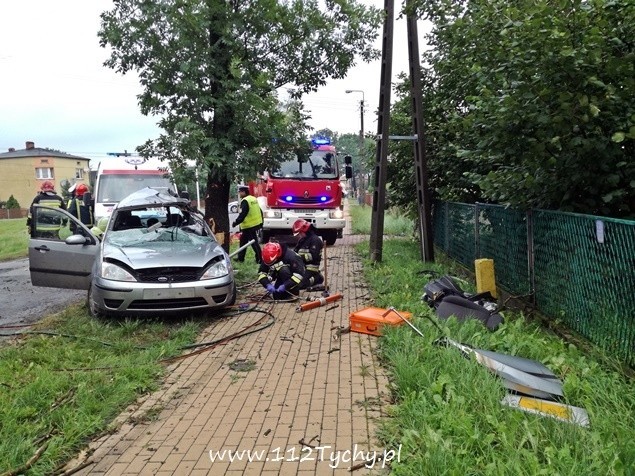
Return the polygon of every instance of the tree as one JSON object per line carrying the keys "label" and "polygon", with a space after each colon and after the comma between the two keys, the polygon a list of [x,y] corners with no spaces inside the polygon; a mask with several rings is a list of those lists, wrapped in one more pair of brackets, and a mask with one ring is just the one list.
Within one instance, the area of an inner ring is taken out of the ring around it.
{"label": "tree", "polygon": [[[354,0],[327,1],[322,10],[314,0],[292,0],[285,2],[270,0],[254,0],[241,2],[212,0],[178,0],[157,2],[142,0],[114,0],[114,9],[101,14],[100,45],[111,47],[111,55],[105,64],[123,74],[132,71],[138,72],[143,90],[139,97],[141,113],[160,116],[158,124],[164,131],[159,138],[147,141],[138,151],[143,155],[157,155],[178,166],[188,159],[194,159],[206,178],[205,210],[206,218],[215,220],[216,232],[226,232],[224,246],[228,247],[229,224],[227,210],[230,185],[237,177],[251,178],[256,172],[274,164],[281,151],[299,148],[306,140],[306,117],[301,102],[302,94],[315,90],[330,78],[342,78],[358,57],[366,61],[377,57],[377,52],[372,47],[381,18],[378,10],[360,5]],[[292,100],[281,108],[276,91],[282,87],[292,91]]]}
{"label": "tree", "polygon": [[[428,39],[431,48],[423,55],[424,101],[431,185],[443,199],[502,203],[523,208],[536,207],[615,216],[635,216],[635,81],[635,5],[632,1],[578,0],[511,2],[503,0],[412,1],[421,16],[435,25]],[[394,116],[409,113],[404,97]]]}
{"label": "tree", "polygon": [[7,201],[6,204],[6,208],[9,209],[19,209],[20,207],[19,203],[18,202],[12,194]]}

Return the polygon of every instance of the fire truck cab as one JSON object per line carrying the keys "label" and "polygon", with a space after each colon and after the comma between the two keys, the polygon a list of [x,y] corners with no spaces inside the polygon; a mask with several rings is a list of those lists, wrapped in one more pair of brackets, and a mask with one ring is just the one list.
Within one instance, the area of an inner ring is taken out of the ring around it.
{"label": "fire truck cab", "polygon": [[341,237],[345,222],[342,203],[343,189],[340,180],[340,167],[336,150],[328,138],[313,138],[312,143],[312,151],[308,158],[303,158],[291,153],[275,170],[265,171],[264,176],[255,183],[250,183],[250,192],[257,197],[264,215],[263,232],[263,241],[267,242],[271,236],[286,235],[292,234],[292,225],[297,219],[301,218],[313,224],[328,246],[335,244],[337,238]]}

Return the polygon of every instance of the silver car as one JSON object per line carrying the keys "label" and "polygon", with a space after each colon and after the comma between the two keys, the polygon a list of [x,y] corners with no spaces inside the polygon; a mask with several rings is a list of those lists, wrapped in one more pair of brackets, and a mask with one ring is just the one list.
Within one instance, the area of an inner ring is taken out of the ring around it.
{"label": "silver car", "polygon": [[114,209],[100,241],[89,229],[64,210],[41,206],[34,207],[29,252],[29,262],[32,285],[39,286],[78,289],[87,289],[89,310],[93,316],[173,314],[222,308],[234,304],[237,296],[233,270],[228,255],[217,241],[203,217],[189,206],[189,201],[172,195],[165,189],[145,188],[120,201]]}

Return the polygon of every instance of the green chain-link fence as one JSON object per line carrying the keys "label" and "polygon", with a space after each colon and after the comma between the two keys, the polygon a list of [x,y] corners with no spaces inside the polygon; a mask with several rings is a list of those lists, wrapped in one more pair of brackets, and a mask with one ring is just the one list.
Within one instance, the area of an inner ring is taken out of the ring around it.
{"label": "green chain-link fence", "polygon": [[490,258],[494,260],[497,283],[512,294],[531,296],[538,310],[549,317],[562,320],[566,325],[629,365],[635,366],[635,221],[549,211],[533,210],[528,213],[493,205],[435,202],[433,210],[435,244],[447,254],[471,269],[476,258]]}

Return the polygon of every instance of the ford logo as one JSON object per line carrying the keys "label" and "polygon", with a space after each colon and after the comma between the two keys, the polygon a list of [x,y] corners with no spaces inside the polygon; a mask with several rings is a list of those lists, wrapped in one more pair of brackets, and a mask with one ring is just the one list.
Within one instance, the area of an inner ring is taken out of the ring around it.
{"label": "ford logo", "polygon": [[165,283],[163,282],[168,282],[168,278],[166,277],[158,277],[157,281],[160,282]]}

